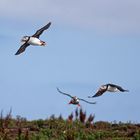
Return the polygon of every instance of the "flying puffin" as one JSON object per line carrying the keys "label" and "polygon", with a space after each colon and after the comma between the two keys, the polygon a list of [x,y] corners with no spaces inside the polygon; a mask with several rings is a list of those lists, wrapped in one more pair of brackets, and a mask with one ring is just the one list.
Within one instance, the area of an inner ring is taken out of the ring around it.
{"label": "flying puffin", "polygon": [[19,49],[15,54],[15,55],[19,55],[19,54],[24,52],[26,48],[30,45],[39,46],[44,46],[47,44],[45,42],[40,40],[39,38],[41,34],[42,34],[44,30],[46,30],[50,27],[51,23],[50,21],[48,24],[41,28],[42,29],[37,30],[35,34],[31,36],[24,36],[21,40],[22,44],[23,43]]}
{"label": "flying puffin", "polygon": [[90,104],[96,104],[96,102],[90,102],[83,99],[79,98],[75,96],[71,96],[70,94],[65,93],[59,90],[61,89],[57,88],[57,91],[62,94],[69,96],[71,99],[69,103],[70,104],[76,105],[80,106],[79,102],[80,100]]}
{"label": "flying puffin", "polygon": [[126,90],[124,89],[120,86],[113,84],[109,84],[111,83],[103,85],[98,89],[98,90],[95,95],[91,96],[88,96],[88,98],[92,98],[100,96],[107,91],[112,92],[119,92],[117,91],[123,92],[127,92],[130,90]]}

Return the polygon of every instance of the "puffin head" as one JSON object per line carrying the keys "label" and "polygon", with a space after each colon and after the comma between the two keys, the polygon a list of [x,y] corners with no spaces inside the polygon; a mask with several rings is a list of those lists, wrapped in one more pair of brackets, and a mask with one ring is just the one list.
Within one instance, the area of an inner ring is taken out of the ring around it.
{"label": "puffin head", "polygon": [[76,104],[74,105],[79,104],[79,99],[75,96],[70,100],[69,104]]}
{"label": "puffin head", "polygon": [[103,85],[99,88],[103,90],[107,89],[107,85]]}
{"label": "puffin head", "polygon": [[78,107],[82,106],[79,104],[79,101],[72,100],[68,103],[70,104],[77,105]]}
{"label": "puffin head", "polygon": [[29,38],[29,36],[23,36],[21,40],[21,42],[26,42]]}

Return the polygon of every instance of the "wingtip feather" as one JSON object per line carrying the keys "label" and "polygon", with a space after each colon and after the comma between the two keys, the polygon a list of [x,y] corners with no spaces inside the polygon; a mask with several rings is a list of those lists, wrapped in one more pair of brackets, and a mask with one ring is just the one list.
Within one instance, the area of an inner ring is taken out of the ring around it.
{"label": "wingtip feather", "polygon": [[18,51],[14,54],[16,55],[19,55],[20,53]]}

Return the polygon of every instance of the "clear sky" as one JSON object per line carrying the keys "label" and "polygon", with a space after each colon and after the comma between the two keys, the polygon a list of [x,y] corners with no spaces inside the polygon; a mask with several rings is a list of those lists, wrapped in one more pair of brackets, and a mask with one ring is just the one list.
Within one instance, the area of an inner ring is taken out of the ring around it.
{"label": "clear sky", "polygon": [[[0,44],[0,109],[7,113],[12,106],[12,116],[20,115],[29,119],[44,119],[53,114],[57,116],[61,114],[66,117],[77,108],[76,106],[68,105],[69,97],[59,94],[56,89],[57,86],[63,91],[91,101],[96,101],[97,105],[92,105],[81,102],[83,110],[86,110],[87,114],[95,114],[95,120],[110,121],[125,121],[140,122],[140,113],[139,109],[140,105],[140,76],[140,22],[140,1],[138,0],[86,0],[72,0],[68,1],[64,0],[23,0],[0,0]],[[51,27],[41,35],[40,39],[47,42],[47,47],[36,47],[32,46],[27,48],[26,52],[18,56],[14,55],[20,46],[20,41],[23,35],[32,35],[37,30],[51,21],[52,23]],[[92,99],[88,99],[87,96],[95,94],[99,86],[107,83],[112,83],[117,84],[130,91],[127,93],[107,93],[97,98]]]}

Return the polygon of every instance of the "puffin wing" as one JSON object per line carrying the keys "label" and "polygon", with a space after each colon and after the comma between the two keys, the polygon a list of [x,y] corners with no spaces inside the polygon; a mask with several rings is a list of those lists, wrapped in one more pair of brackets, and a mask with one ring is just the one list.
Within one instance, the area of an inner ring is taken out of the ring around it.
{"label": "puffin wing", "polygon": [[30,44],[29,45],[26,41],[18,50],[15,54],[16,55],[18,55],[24,52],[25,50]]}
{"label": "puffin wing", "polygon": [[117,87],[120,91],[125,92],[129,92],[129,90],[123,89],[123,88],[119,86],[120,87]]}
{"label": "puffin wing", "polygon": [[34,37],[39,38],[41,34],[42,34],[44,30],[46,30],[50,27],[51,23],[50,21],[49,23],[40,29],[36,31],[37,32],[33,35],[31,36]]}
{"label": "puffin wing", "polygon": [[106,91],[106,89],[102,89],[100,88],[96,93],[96,94],[92,96],[88,96],[88,98],[92,98],[100,96]]}
{"label": "puffin wing", "polygon": [[90,102],[86,100],[79,98],[78,99],[80,100],[90,104],[96,104],[96,102]]}
{"label": "puffin wing", "polygon": [[69,94],[65,93],[59,90],[61,89],[57,88],[57,91],[62,94],[69,96],[71,98],[72,98],[74,97]]}
{"label": "puffin wing", "polygon": [[126,90],[124,89],[120,86],[113,84],[107,84],[113,87],[115,87],[122,92],[129,92],[129,90]]}

